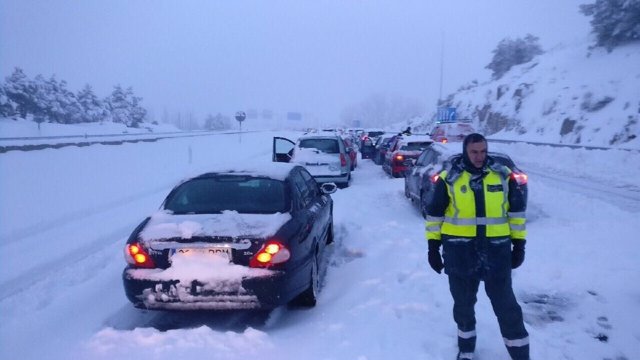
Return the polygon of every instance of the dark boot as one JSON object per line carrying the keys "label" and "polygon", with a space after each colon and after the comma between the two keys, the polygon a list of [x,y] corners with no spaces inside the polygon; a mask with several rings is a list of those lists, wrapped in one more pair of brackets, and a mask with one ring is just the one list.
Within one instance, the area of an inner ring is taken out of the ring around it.
{"label": "dark boot", "polygon": [[507,346],[507,351],[508,349],[509,354],[513,360],[530,360],[529,353],[529,344],[522,346]]}

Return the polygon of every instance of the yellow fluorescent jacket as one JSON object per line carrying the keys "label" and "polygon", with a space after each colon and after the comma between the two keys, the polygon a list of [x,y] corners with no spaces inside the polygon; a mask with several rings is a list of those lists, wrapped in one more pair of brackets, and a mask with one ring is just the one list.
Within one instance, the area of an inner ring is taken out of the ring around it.
{"label": "yellow fluorescent jacket", "polygon": [[[473,191],[469,187],[471,175],[465,171],[452,183],[445,181],[446,186],[450,200],[444,218],[428,217],[427,222],[427,239],[440,240],[441,233],[454,236],[473,237],[477,236],[477,225],[486,225],[486,237],[510,237],[514,239],[526,239],[525,219],[525,213],[509,213],[508,190],[508,184],[509,178],[508,173],[504,175],[492,170],[483,179],[483,187],[485,202],[485,217],[477,217],[475,200]],[[500,185],[503,191],[487,191],[491,187],[495,188]],[[447,172],[443,171],[440,175],[442,179],[446,180]]]}

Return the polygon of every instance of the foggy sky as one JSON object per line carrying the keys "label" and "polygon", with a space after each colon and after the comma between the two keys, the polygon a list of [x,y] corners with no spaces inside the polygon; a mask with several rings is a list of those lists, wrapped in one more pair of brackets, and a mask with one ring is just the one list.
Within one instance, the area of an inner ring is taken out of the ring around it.
{"label": "foggy sky", "polygon": [[472,80],[486,81],[491,74],[485,67],[491,60],[493,50],[501,39],[522,37],[529,33],[539,37],[543,49],[584,39],[589,31],[588,18],[578,12],[578,5],[589,0],[462,0],[448,1],[262,0],[197,1],[131,0],[0,0],[0,76],[4,79],[18,65],[31,78],[38,74],[68,81],[70,90],[77,91],[88,82],[102,98],[117,84],[131,87],[158,119],[163,111],[193,112],[199,118],[207,113],[232,112],[249,108],[309,112],[327,124],[336,122],[342,109],[377,92],[418,98],[429,112],[434,106],[439,94],[441,48],[444,40],[443,96]]}

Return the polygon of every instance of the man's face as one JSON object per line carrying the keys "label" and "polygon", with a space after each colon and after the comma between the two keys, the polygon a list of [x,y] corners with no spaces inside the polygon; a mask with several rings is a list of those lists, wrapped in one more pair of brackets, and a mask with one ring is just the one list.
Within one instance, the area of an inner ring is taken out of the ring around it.
{"label": "man's face", "polygon": [[467,148],[466,149],[468,158],[474,167],[478,168],[482,168],[487,155],[487,143],[484,141],[480,142],[467,144]]}

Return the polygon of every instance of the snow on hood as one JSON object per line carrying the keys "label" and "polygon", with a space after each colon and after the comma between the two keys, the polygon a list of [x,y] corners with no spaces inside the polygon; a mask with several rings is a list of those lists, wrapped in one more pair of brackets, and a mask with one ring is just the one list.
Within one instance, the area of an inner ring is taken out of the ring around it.
{"label": "snow on hood", "polygon": [[289,213],[262,214],[241,214],[235,211],[224,211],[220,214],[198,214],[174,215],[169,212],[162,210],[152,215],[144,229],[140,234],[140,238],[144,241],[178,238],[189,239],[195,236],[246,237],[259,237],[263,238],[273,236],[291,217]]}

